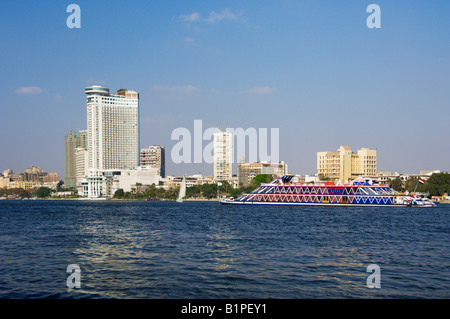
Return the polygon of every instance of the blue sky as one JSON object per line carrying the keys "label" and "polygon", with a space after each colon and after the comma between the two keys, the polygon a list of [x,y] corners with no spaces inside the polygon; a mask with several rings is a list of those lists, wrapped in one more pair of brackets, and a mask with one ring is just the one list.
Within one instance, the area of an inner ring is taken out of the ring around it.
{"label": "blue sky", "polygon": [[[166,145],[167,174],[201,173],[211,175],[213,166],[204,164],[173,164],[169,154],[175,142],[170,139],[171,132],[179,126],[193,130],[194,120],[202,120],[204,129],[211,126],[239,128],[280,128],[280,159],[288,163],[290,173],[316,174],[316,151],[335,151],[341,145],[348,145],[355,151],[362,147],[376,148],[378,152],[378,170],[415,173],[429,169],[450,170],[450,80],[450,1],[316,1],[130,1],[4,1],[0,12],[1,58],[1,80],[0,171],[9,168],[20,172],[33,164],[64,177],[64,136],[72,129],[86,129],[86,108],[84,87],[95,84],[106,86],[113,92],[122,87],[138,91],[140,95],[141,147],[156,144]],[[77,3],[81,9],[81,29],[70,29],[66,27],[67,5]],[[381,29],[368,29],[366,7],[373,2],[381,7]]]}

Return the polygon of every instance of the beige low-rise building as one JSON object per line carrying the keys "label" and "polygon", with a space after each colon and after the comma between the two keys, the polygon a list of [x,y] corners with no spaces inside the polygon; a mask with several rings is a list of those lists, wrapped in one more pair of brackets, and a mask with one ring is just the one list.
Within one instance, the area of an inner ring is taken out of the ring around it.
{"label": "beige low-rise building", "polygon": [[58,183],[59,181],[59,177],[57,173],[55,172],[53,173],[49,173],[42,178],[43,183],[54,183],[54,182]]}
{"label": "beige low-rise building", "polygon": [[397,178],[398,178],[403,182],[405,182],[413,178],[419,179],[417,178],[419,178],[423,180],[424,181],[428,180],[434,173],[440,173],[440,171],[439,170],[429,171],[423,171],[421,170],[419,174],[402,173],[394,172],[395,173],[387,172],[378,172],[377,171],[375,175],[368,175],[364,177],[369,177],[378,182],[386,182],[386,183]]}
{"label": "beige low-rise building", "polygon": [[[193,174],[195,175],[186,176],[186,185],[188,188],[194,186],[200,186],[206,184],[214,184],[227,182],[232,187],[236,189],[239,185],[237,176],[233,176],[229,179],[225,181],[224,180],[220,181],[216,181],[213,176],[204,176],[201,174]],[[180,186],[183,180],[183,176],[167,176],[160,180],[160,187],[163,187],[164,189],[175,188]]]}
{"label": "beige low-rise building", "polygon": [[263,162],[245,163],[238,163],[238,176],[239,184],[242,184],[244,186],[248,186],[254,177],[261,174],[267,174],[271,175],[275,178],[280,177],[288,173],[287,165],[282,161],[278,163]]}
{"label": "beige low-rise building", "polygon": [[34,188],[38,188],[42,186],[42,183],[33,181],[12,181],[8,183],[7,188],[10,189],[16,189],[20,188],[26,190],[30,190]]}
{"label": "beige low-rise building", "polygon": [[7,187],[10,181],[10,178],[8,177],[0,177],[0,188],[4,188]]}
{"label": "beige low-rise building", "polygon": [[58,174],[56,172],[52,173],[48,173],[39,168],[40,167],[32,166],[25,170],[25,172],[13,173],[12,170],[7,170],[3,172],[3,176],[0,177],[0,188],[4,188],[13,189],[21,188],[26,190],[30,190],[34,188],[44,187],[42,186],[48,187],[49,184],[56,186],[58,184],[59,180]]}

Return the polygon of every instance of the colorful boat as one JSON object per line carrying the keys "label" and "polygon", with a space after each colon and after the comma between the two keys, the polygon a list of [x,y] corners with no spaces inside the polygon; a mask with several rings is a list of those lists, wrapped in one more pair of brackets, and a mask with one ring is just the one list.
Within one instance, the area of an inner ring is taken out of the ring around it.
{"label": "colorful boat", "polygon": [[220,200],[221,204],[279,205],[331,206],[400,206],[423,207],[432,207],[437,205],[430,200],[416,196],[395,191],[387,185],[374,183],[372,180],[359,178],[347,183],[338,182],[338,183],[329,182],[309,183],[291,183],[293,175],[286,175],[267,184],[263,184],[255,190],[249,193],[245,193],[236,199],[231,199]]}

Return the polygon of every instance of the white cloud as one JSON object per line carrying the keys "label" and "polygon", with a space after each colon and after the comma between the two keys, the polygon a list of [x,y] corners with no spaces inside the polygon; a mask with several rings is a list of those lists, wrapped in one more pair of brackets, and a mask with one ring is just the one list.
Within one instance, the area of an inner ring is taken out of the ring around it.
{"label": "white cloud", "polygon": [[256,87],[240,91],[243,93],[257,95],[268,95],[274,93],[276,90],[276,88],[272,87],[264,86],[266,87]]}
{"label": "white cloud", "polygon": [[22,95],[37,94],[41,93],[43,91],[41,88],[34,86],[30,86],[28,87],[20,87],[15,90],[15,93],[18,94]]}
{"label": "white cloud", "polygon": [[200,18],[200,14],[197,12],[187,15],[182,15],[181,14],[180,19],[185,22],[191,22],[198,21],[202,18]]}
{"label": "white cloud", "polygon": [[184,40],[184,42],[189,43],[194,43],[195,41],[195,40],[189,37],[186,37]]}
{"label": "white cloud", "polygon": [[192,85],[187,85],[185,86],[156,86],[152,87],[153,90],[168,93],[181,94],[185,94],[194,93],[200,91],[200,89]]}
{"label": "white cloud", "polygon": [[237,20],[238,18],[238,14],[234,14],[229,8],[225,8],[219,13],[217,13],[213,11],[211,11],[208,17],[209,18],[204,19],[206,22],[213,23],[217,21],[228,20]]}
{"label": "white cloud", "polygon": [[63,97],[61,95],[57,94],[58,95],[55,95],[53,99],[55,102],[59,102],[63,100]]}
{"label": "white cloud", "polygon": [[179,17],[183,22],[187,22],[188,23],[201,21],[209,23],[214,23],[218,21],[229,20],[231,20],[238,21],[240,16],[242,15],[242,12],[236,13],[232,12],[229,8],[224,8],[226,9],[223,9],[218,13],[214,11],[211,11],[207,18],[202,18],[200,14],[197,12],[187,15],[182,15]]}

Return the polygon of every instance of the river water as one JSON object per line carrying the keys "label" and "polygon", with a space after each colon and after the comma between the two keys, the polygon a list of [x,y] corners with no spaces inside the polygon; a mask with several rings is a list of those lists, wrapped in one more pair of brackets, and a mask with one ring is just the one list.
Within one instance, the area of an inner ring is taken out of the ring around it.
{"label": "river water", "polygon": [[[160,299],[251,298],[313,299],[320,298],[450,298],[450,205],[439,205],[435,208],[282,207],[222,205],[216,202],[177,202],[111,201],[28,200],[24,201],[0,201],[0,298],[156,298]],[[79,265],[81,288],[67,288],[67,267],[74,264]],[[380,288],[368,288],[367,279],[373,274],[366,268],[374,263],[378,268]]]}

